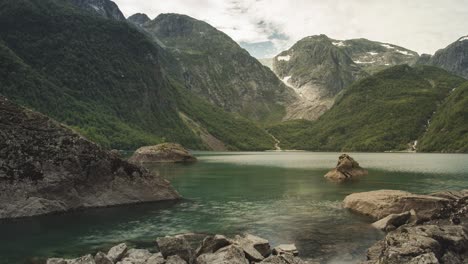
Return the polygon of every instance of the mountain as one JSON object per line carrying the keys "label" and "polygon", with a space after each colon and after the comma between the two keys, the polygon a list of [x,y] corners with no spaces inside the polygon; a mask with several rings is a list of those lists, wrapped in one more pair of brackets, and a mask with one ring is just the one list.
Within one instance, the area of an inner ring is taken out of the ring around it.
{"label": "mountain", "polygon": [[0,96],[0,189],[2,194],[0,198],[0,219],[22,217],[60,212],[83,208],[97,207],[154,201],[179,199],[180,197],[167,180],[151,174],[144,169],[129,163],[121,159],[115,154],[106,151],[67,128],[43,115],[21,107]]}
{"label": "mountain", "polygon": [[[413,68],[407,65],[398,65],[359,80],[346,89],[339,95],[333,107],[316,121],[293,121],[273,126],[269,130],[281,143],[281,148],[321,151],[368,151],[377,152],[399,150],[405,150],[411,148],[419,138],[423,137],[426,132],[428,120],[437,119],[437,114],[433,118],[434,112],[439,112],[438,107],[450,94],[452,90],[466,81],[462,78],[451,74],[442,69],[430,66],[420,66]],[[454,133],[450,141],[456,142],[460,138]],[[461,112],[455,112],[453,122],[458,121],[457,116]],[[465,124],[457,124],[458,127],[465,127]],[[435,152],[442,149],[434,149]]]}
{"label": "mountain", "polygon": [[253,120],[263,122],[278,121],[282,119],[285,114],[285,106],[296,98],[294,91],[282,83],[269,68],[264,66],[243,49],[227,35],[208,24],[185,15],[173,14],[162,14],[153,20],[141,26],[154,38],[155,42],[161,43],[164,48],[174,56],[179,63],[179,78],[183,79],[185,88],[190,91],[229,112],[238,113]]}
{"label": "mountain", "polygon": [[273,63],[274,72],[287,84],[295,89],[301,98],[295,104],[289,105],[287,119],[309,119],[313,120],[317,118],[329,109],[333,104],[334,98],[339,92],[359,78],[368,75],[341,49],[333,44],[333,40],[324,35],[306,37],[299,41],[288,50],[282,52],[274,58]]}
{"label": "mountain", "polygon": [[454,89],[446,100],[438,109],[434,115],[430,120],[428,129],[421,139],[418,144],[418,150],[425,152],[457,152],[468,153],[468,82],[465,82],[464,84]]}
{"label": "mountain", "polygon": [[[196,96],[174,75],[172,65],[177,65],[176,59],[146,35],[125,21],[106,18],[88,8],[76,7],[76,1],[40,0],[9,0],[0,3],[0,93],[14,101],[45,114],[75,129],[90,139],[108,148],[134,149],[143,145],[160,143],[164,141],[178,142],[190,148],[201,149],[272,149],[275,141],[264,131],[248,120],[237,115],[227,113]],[[100,0],[82,2],[98,4]]]}
{"label": "mountain", "polygon": [[419,57],[418,53],[396,45],[369,40],[362,38],[359,39],[343,40],[334,40],[332,43],[347,53],[355,63],[359,64],[364,70],[371,74],[375,73],[386,68],[393,66],[406,64],[411,65],[415,64]]}
{"label": "mountain", "polygon": [[439,50],[432,56],[429,58],[427,54],[424,60],[417,61],[420,64],[432,65],[435,66],[440,67],[450,72],[458,75],[468,79],[468,35],[460,38],[456,41],[445,48]]}
{"label": "mountain", "polygon": [[391,44],[372,41],[365,39],[337,40],[324,35],[305,37],[288,50],[282,52],[273,59],[273,70],[285,83],[294,88],[301,98],[294,104],[290,105],[286,119],[302,119],[315,120],[333,106],[335,96],[355,81],[389,67],[402,64],[414,64],[419,57],[416,52]]}
{"label": "mountain", "polygon": [[100,15],[105,18],[112,19],[119,21],[125,21],[125,17],[115,3],[109,0],[71,0],[72,3],[79,7],[96,13]]}

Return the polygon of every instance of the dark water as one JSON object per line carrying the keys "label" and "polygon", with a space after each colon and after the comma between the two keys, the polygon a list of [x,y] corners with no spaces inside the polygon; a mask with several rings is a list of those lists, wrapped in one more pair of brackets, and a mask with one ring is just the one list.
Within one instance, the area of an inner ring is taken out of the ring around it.
{"label": "dark water", "polygon": [[369,170],[369,175],[358,182],[341,185],[332,184],[324,180],[323,175],[336,164],[338,153],[281,152],[266,152],[262,153],[196,153],[201,162],[191,165],[166,165],[152,166],[152,170],[171,180],[176,189],[188,200],[180,203],[157,203],[102,209],[96,209],[61,215],[40,217],[0,223],[0,263],[26,263],[45,256],[63,256],[74,257],[108,247],[122,241],[141,247],[152,247],[155,237],[188,232],[233,234],[248,232],[267,238],[274,245],[281,243],[296,243],[302,256],[318,260],[324,263],[353,263],[364,258],[366,248],[382,237],[381,233],[369,227],[369,220],[352,214],[341,208],[341,202],[346,195],[355,192],[382,189],[397,189],[420,193],[428,193],[439,190],[468,188],[468,155],[446,154],[415,154],[397,153],[373,154],[361,153],[351,155]]}

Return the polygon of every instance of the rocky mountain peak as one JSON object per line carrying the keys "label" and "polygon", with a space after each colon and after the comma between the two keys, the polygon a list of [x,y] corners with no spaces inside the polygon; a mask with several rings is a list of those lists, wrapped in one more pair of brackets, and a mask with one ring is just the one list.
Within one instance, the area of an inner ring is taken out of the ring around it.
{"label": "rocky mountain peak", "polygon": [[125,17],[117,5],[113,1],[107,0],[71,0],[72,3],[79,7],[89,11],[94,12],[104,17],[109,19],[113,19],[119,21],[126,21]]}
{"label": "rocky mountain peak", "polygon": [[136,13],[128,18],[127,21],[128,21],[139,26],[142,26],[147,23],[151,21],[151,20],[146,14],[140,13]]}

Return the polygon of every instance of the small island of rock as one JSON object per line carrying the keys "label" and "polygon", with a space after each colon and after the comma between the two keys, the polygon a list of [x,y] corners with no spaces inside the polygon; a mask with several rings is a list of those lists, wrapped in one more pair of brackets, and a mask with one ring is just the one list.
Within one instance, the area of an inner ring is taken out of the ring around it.
{"label": "small island of rock", "polygon": [[158,145],[152,146],[148,146],[142,147],[135,151],[131,158],[130,156],[129,162],[136,164],[149,163],[183,163],[194,162],[198,160],[187,150],[179,144],[171,143],[164,143]]}
{"label": "small island of rock", "polygon": [[337,166],[326,174],[324,177],[332,181],[339,182],[355,179],[358,177],[363,176],[368,174],[367,170],[360,167],[359,163],[355,161],[352,157],[346,154],[342,154],[338,160]]}

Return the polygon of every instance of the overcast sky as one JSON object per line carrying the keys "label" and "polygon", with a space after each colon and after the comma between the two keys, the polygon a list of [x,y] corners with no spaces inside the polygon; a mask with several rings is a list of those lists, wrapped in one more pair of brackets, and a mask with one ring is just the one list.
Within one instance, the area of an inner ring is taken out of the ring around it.
{"label": "overcast sky", "polygon": [[146,13],[151,19],[162,13],[178,13],[185,14],[207,22],[226,33],[239,43],[243,42],[252,43],[271,41],[279,51],[288,48],[298,40],[307,36],[319,34],[325,34],[332,38],[338,39],[363,38],[396,44],[421,53],[434,53],[437,49],[442,48],[453,42],[463,35],[468,35],[468,0],[114,0],[127,17],[137,12]]}

